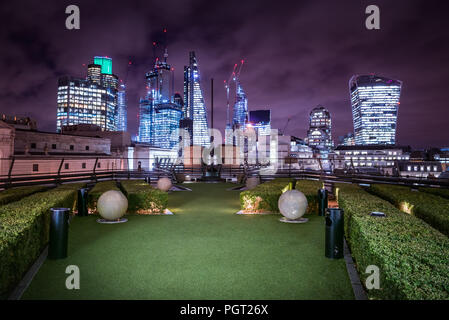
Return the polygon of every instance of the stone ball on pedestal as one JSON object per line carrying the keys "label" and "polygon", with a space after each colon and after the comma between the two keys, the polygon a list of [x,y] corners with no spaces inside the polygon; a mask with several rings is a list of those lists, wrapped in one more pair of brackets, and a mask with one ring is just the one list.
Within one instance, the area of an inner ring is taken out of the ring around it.
{"label": "stone ball on pedestal", "polygon": [[125,214],[128,207],[128,201],[126,197],[122,192],[115,190],[109,190],[101,195],[97,202],[97,209],[100,215],[106,220],[117,220],[121,218]]}
{"label": "stone ball on pedestal", "polygon": [[297,190],[288,190],[281,195],[278,201],[278,206],[281,213],[284,217],[290,220],[295,220],[301,218],[305,214],[308,204],[306,196],[301,192]]}
{"label": "stone ball on pedestal", "polygon": [[162,191],[167,191],[172,187],[172,183],[170,179],[165,177],[164,178],[160,178],[157,183],[157,188]]}

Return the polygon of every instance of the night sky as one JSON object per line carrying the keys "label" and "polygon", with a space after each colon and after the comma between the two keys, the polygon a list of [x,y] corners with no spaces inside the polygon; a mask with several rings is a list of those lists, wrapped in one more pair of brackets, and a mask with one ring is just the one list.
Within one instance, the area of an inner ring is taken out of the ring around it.
{"label": "night sky", "polygon": [[[153,1],[2,1],[0,9],[0,112],[12,115],[29,116],[36,119],[40,130],[55,131],[57,81],[60,76],[67,75],[86,77],[86,64],[92,63],[94,55],[104,55],[113,58],[113,72],[124,80],[128,61],[132,61],[128,76],[128,128],[134,136],[137,132],[138,101],[145,91],[145,72],[149,71],[153,63],[152,41],[163,42],[162,29],[167,27],[168,61],[175,69],[175,90],[182,92],[183,66],[188,63],[188,52],[194,50],[198,58],[206,104],[210,109],[210,78],[214,77],[214,119],[216,128],[224,130],[226,118],[226,101],[223,80],[228,79],[234,64],[245,59],[240,81],[247,93],[249,110],[270,108],[272,112],[272,127],[283,129],[288,117],[293,117],[284,133],[301,137],[305,136],[308,125],[308,113],[317,104],[323,104],[332,114],[334,139],[353,130],[348,81],[353,74],[372,73],[404,81],[399,110],[397,143],[418,148],[433,146],[449,146],[449,23],[447,19],[449,8],[448,1],[381,1],[377,0],[363,1],[265,1],[169,1],[165,0]],[[366,30],[365,25],[365,9],[370,3],[380,6],[380,30]],[[65,8],[71,4],[79,5],[81,15],[81,30],[67,30]]]}

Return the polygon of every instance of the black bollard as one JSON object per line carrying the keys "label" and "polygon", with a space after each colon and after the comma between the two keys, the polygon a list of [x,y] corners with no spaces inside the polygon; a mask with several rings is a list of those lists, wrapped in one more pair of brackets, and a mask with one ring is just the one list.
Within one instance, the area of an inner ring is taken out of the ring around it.
{"label": "black bollard", "polygon": [[49,241],[49,245],[48,258],[53,259],[62,259],[67,257],[68,235],[68,224],[70,208],[51,208],[50,237]]}
{"label": "black bollard", "polygon": [[318,215],[320,216],[324,216],[325,214],[325,212],[328,206],[328,193],[327,189],[321,188],[323,189],[318,189]]}
{"label": "black bollard", "polygon": [[332,259],[336,259],[343,258],[344,250],[343,252],[344,244],[344,213],[342,209],[336,208],[329,208],[326,210],[325,221],[325,257]]}
{"label": "black bollard", "polygon": [[80,216],[88,216],[87,199],[88,188],[82,188],[78,190],[78,196],[77,205],[78,211],[77,215]]}

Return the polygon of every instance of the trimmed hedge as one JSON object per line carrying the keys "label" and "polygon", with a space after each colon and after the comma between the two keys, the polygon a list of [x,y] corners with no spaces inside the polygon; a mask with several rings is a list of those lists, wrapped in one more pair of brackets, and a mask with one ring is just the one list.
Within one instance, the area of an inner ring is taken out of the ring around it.
{"label": "trimmed hedge", "polygon": [[88,183],[82,182],[80,183],[72,183],[62,184],[57,187],[58,190],[78,190],[82,188],[86,188],[87,184]]}
{"label": "trimmed hedge", "polygon": [[4,300],[38,257],[49,240],[50,212],[50,208],[55,207],[65,207],[72,208],[77,193],[73,190],[62,190],[54,189],[50,191],[34,194],[24,198],[20,201],[10,203],[0,207],[0,296]]}
{"label": "trimmed hedge", "polygon": [[42,192],[47,190],[50,188],[47,186],[25,186],[23,187],[17,187],[9,189],[4,190],[0,192],[0,206],[3,205],[7,204],[11,202],[17,201],[25,197],[33,194],[38,192]]}
{"label": "trimmed hedge", "polygon": [[96,213],[97,206],[97,202],[100,196],[105,192],[110,190],[114,190],[121,191],[117,186],[117,182],[111,180],[109,181],[104,181],[96,183],[96,184],[88,193],[88,207],[89,213]]}
{"label": "trimmed hedge", "polygon": [[417,216],[435,228],[448,236],[449,236],[449,201],[438,196],[424,192],[419,192],[411,191],[409,187],[390,185],[379,185],[371,185],[369,191],[390,202],[403,212]]}
{"label": "trimmed hedge", "polygon": [[128,199],[128,213],[147,214],[161,213],[167,208],[168,202],[168,193],[152,187],[149,184],[142,180],[122,180],[120,183],[122,191]]}
{"label": "trimmed hedge", "polygon": [[[378,265],[380,272],[380,289],[367,290],[369,298],[382,299],[449,299],[449,239],[417,217],[403,213],[388,202],[363,190],[358,185],[336,184],[339,189],[339,206],[344,209],[345,234],[355,260],[359,274],[363,284],[369,274],[364,274],[368,265]],[[387,216],[383,218],[368,215],[373,211],[383,211]]]}
{"label": "trimmed hedge", "polygon": [[259,185],[253,189],[241,192],[240,197],[241,209],[256,212],[262,212],[267,211],[279,214],[278,201],[284,190],[291,189],[295,183],[295,187],[306,195],[309,203],[306,213],[316,212],[318,204],[317,191],[320,185],[320,182],[304,180],[298,181],[293,179],[285,178],[278,178]]}
{"label": "trimmed hedge", "polygon": [[439,188],[423,187],[421,187],[417,190],[424,192],[439,196],[444,198],[449,199],[449,189]]}

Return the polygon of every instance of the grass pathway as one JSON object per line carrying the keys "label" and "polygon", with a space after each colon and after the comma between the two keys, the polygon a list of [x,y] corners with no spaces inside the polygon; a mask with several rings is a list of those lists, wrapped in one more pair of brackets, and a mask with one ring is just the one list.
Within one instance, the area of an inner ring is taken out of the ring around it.
{"label": "grass pathway", "polygon": [[[102,225],[95,222],[96,217],[75,217],[70,225],[69,244],[69,258],[62,260],[47,260],[21,299],[353,299],[353,294],[343,259],[334,261],[324,257],[324,226],[322,217],[309,216],[309,223],[299,225],[279,223],[279,215],[240,216],[235,214],[239,209],[239,191],[225,191],[233,185],[227,184],[188,184],[194,192],[174,192],[169,195],[169,209],[176,214],[172,216],[128,216],[128,223],[113,225]],[[65,286],[65,270],[68,265],[77,265],[80,269],[80,290],[67,290]]]}

